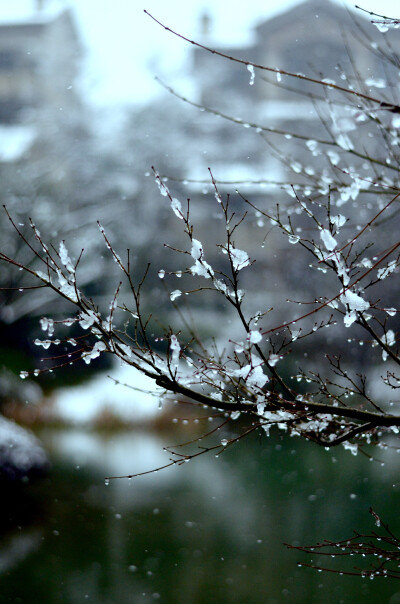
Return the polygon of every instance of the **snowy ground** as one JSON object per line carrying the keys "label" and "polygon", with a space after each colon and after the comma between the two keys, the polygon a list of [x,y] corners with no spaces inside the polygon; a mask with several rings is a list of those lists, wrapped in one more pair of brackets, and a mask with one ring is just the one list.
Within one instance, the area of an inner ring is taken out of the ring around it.
{"label": "snowy ground", "polygon": [[28,477],[31,472],[42,471],[47,467],[48,461],[46,453],[38,440],[30,431],[19,426],[14,422],[0,416],[0,479],[16,480]]}
{"label": "snowy ground", "polygon": [[[159,414],[159,403],[161,390],[157,388],[154,382],[128,365],[118,366],[104,374],[99,374],[90,381],[82,385],[63,388],[53,394],[51,412],[54,419],[77,424],[86,424],[95,421],[105,414],[110,414],[114,417],[123,421],[138,422],[149,421]],[[114,380],[119,381],[117,385]]]}

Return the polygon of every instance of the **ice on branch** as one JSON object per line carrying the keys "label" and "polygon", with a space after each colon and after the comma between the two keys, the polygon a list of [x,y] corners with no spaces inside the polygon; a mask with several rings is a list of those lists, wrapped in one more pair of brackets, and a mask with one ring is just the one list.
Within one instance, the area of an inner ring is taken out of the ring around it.
{"label": "ice on branch", "polygon": [[329,151],[328,149],[327,154],[332,165],[336,165],[338,164],[340,160],[340,156],[339,155],[336,151],[330,150]]}
{"label": "ice on branch", "polygon": [[203,256],[203,248],[202,243],[198,240],[193,238],[192,243],[191,256],[196,260],[200,260]]}
{"label": "ice on branch", "polygon": [[340,214],[336,216],[330,216],[330,221],[336,228],[338,231],[346,222],[346,217]]}
{"label": "ice on branch", "polygon": [[131,347],[125,344],[123,344],[119,343],[118,346],[122,351],[126,357],[131,358],[132,356],[132,351]]}
{"label": "ice on branch", "polygon": [[[356,177],[353,177],[354,179],[351,185],[339,188],[340,195],[340,199],[336,203],[337,207],[339,207],[346,203],[350,198],[354,201],[356,200],[362,187],[362,181]],[[364,182],[364,188],[368,188],[368,182]]]}
{"label": "ice on branch", "polygon": [[340,296],[340,300],[343,305],[348,309],[346,314],[344,318],[344,323],[346,327],[350,327],[357,319],[357,312],[361,312],[367,310],[370,306],[369,302],[365,300],[357,294],[349,290],[348,289],[345,293]]}
{"label": "ice on branch", "polygon": [[381,33],[386,33],[389,29],[389,24],[385,21],[372,21],[372,22],[376,27],[379,31]]}
{"label": "ice on branch", "polygon": [[255,344],[259,343],[262,339],[262,334],[257,330],[251,330],[249,334],[249,339],[250,343]]}
{"label": "ice on branch", "polygon": [[35,339],[34,342],[34,344],[38,346],[42,346],[44,349],[48,349],[52,343],[56,345],[60,344],[60,340],[57,339],[52,341],[53,340],[43,340]]}
{"label": "ice on branch", "polygon": [[195,264],[189,268],[193,275],[197,275],[209,278],[215,274],[211,266],[204,260],[203,249],[202,243],[196,239],[192,239],[192,243],[191,256],[195,260]]}
{"label": "ice on branch", "polygon": [[[236,272],[240,270],[251,264],[251,260],[246,252],[231,246],[229,248],[229,255],[232,262],[233,268]],[[223,249],[223,253],[228,254],[228,249]]]}
{"label": "ice on branch", "polygon": [[264,398],[262,400],[257,403],[257,412],[259,415],[263,415],[266,406],[266,402]]}
{"label": "ice on branch", "polygon": [[54,320],[49,318],[44,317],[40,319],[40,325],[42,330],[46,332],[47,331],[49,336],[52,336],[54,332]]}
{"label": "ice on branch", "polygon": [[74,302],[78,302],[78,298],[76,290],[74,285],[69,282],[65,277],[60,270],[57,269],[57,272],[59,284],[59,290],[65,297]]}
{"label": "ice on branch", "polygon": [[228,289],[226,285],[222,280],[216,279],[214,281],[214,285],[217,290],[225,294],[226,295],[228,295]]}
{"label": "ice on branch", "polygon": [[248,387],[252,387],[261,388],[267,383],[268,378],[263,372],[262,365],[253,366],[249,364],[237,370],[234,370],[231,375],[234,377],[241,378],[243,379]]}
{"label": "ice on branch", "polygon": [[[385,344],[389,347],[393,346],[395,344],[396,340],[395,334],[393,330],[388,330],[384,335],[383,340]],[[387,361],[388,354],[386,350],[382,350],[382,357],[383,361]]]}
{"label": "ice on branch", "polygon": [[182,207],[181,203],[178,199],[174,198],[173,198],[171,202],[171,207],[174,213],[179,219],[183,219]]}
{"label": "ice on branch", "polygon": [[352,455],[356,456],[358,452],[358,445],[355,443],[353,443],[345,441],[343,444],[343,448],[346,450],[350,451]]}
{"label": "ice on branch", "polygon": [[160,192],[162,196],[166,197],[168,194],[168,190],[164,183],[161,180],[160,176],[157,174],[156,173],[155,179]]}
{"label": "ice on branch", "polygon": [[282,357],[280,355],[274,354],[270,354],[268,361],[269,365],[272,367],[274,367]]}
{"label": "ice on branch", "polygon": [[69,256],[68,251],[63,240],[62,242],[61,240],[59,248],[59,252],[60,258],[62,263],[70,273],[74,273],[75,269]]}
{"label": "ice on branch", "polygon": [[337,241],[335,239],[331,234],[328,229],[322,229],[320,232],[320,236],[324,244],[326,249],[329,251],[333,251],[337,245]]}
{"label": "ice on branch", "polygon": [[170,297],[171,301],[175,301],[174,300],[182,295],[182,292],[178,289],[171,292]]}
{"label": "ice on branch", "polygon": [[315,140],[311,139],[307,141],[306,140],[306,145],[311,152],[312,152],[314,156],[319,155],[320,153],[318,149],[318,142]]}
{"label": "ice on branch", "polygon": [[43,272],[39,270],[35,273],[38,278],[46,282],[46,283],[50,283],[51,282],[48,274],[43,273]]}
{"label": "ice on branch", "polygon": [[74,324],[77,320],[77,319],[72,318],[68,318],[66,319],[61,321],[62,324],[68,327]]}
{"label": "ice on branch", "polygon": [[82,356],[83,359],[86,364],[90,364],[91,360],[96,358],[99,357],[102,351],[106,350],[107,347],[105,343],[101,341],[99,341],[93,346],[92,350],[88,353],[84,353]]}
{"label": "ice on branch", "polygon": [[386,267],[379,269],[378,268],[377,275],[378,279],[382,280],[389,276],[396,268],[397,264],[396,260],[392,260]]}
{"label": "ice on branch", "polygon": [[336,252],[332,255],[332,259],[336,265],[337,274],[342,280],[344,286],[347,286],[350,280],[348,268],[347,268],[345,263],[342,257]]}
{"label": "ice on branch", "polygon": [[170,354],[169,363],[170,369],[174,374],[178,368],[180,352],[181,348],[178,339],[173,333],[170,338]]}
{"label": "ice on branch", "polygon": [[80,320],[79,319],[79,324],[83,329],[87,329],[91,327],[98,319],[97,315],[92,311],[90,310],[86,310],[88,311],[83,311],[79,314]]}
{"label": "ice on branch", "polygon": [[287,428],[287,422],[292,420],[293,418],[292,414],[288,412],[281,410],[276,411],[264,411],[263,416],[267,423],[263,423],[262,426],[265,431],[267,435],[269,435],[269,431],[272,424],[277,425],[279,429],[286,430]]}
{"label": "ice on branch", "polygon": [[351,140],[347,134],[341,133],[337,136],[336,141],[337,145],[343,149],[347,151],[351,151],[355,148]]}
{"label": "ice on branch", "polygon": [[247,69],[250,73],[250,80],[249,82],[250,86],[254,85],[255,77],[255,71],[253,65],[247,65]]}

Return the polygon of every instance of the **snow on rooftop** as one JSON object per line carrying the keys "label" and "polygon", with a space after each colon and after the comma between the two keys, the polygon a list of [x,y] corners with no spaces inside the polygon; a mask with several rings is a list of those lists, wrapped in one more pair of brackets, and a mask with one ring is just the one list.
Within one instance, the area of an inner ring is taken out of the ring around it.
{"label": "snow on rooftop", "polygon": [[0,25],[6,25],[32,23],[41,23],[46,22],[54,18],[61,12],[67,8],[67,4],[65,0],[48,0],[40,3],[36,0],[13,0],[0,2]]}
{"label": "snow on rooftop", "polygon": [[[117,384],[106,375],[98,375],[92,380],[82,385],[64,388],[57,391],[51,413],[60,420],[76,424],[87,424],[95,421],[105,412],[111,412],[113,416],[131,422],[141,422],[154,418],[159,411],[159,400],[162,390],[157,388],[152,380],[130,366],[125,365],[117,367],[109,372],[112,378],[121,382]],[[126,387],[122,384],[127,384],[132,387]]]}
{"label": "snow on rooftop", "polygon": [[0,162],[12,162],[20,159],[33,143],[36,137],[36,130],[33,126],[23,125],[12,125],[8,126],[2,125],[0,128]]}

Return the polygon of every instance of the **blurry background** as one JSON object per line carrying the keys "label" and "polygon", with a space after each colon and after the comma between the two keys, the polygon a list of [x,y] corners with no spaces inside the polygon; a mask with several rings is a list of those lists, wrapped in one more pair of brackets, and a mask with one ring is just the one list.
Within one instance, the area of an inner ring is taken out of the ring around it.
{"label": "blurry background", "polygon": [[[205,248],[207,261],[217,267],[222,261],[214,242],[223,240],[223,226],[217,214],[208,166],[219,181],[221,194],[232,192],[232,206],[239,212],[245,208],[235,189],[264,209],[279,202],[287,206],[292,202],[283,183],[309,184],[313,169],[326,169],[327,192],[336,156],[327,163],[312,142],[323,132],[318,110],[326,103],[303,95],[314,90],[294,82],[256,72],[254,81],[246,68],[209,55],[167,33],[142,12],[144,8],[168,26],[201,43],[256,63],[338,80],[342,73],[352,73],[349,49],[372,94],[384,78],[395,83],[388,96],[397,94],[398,67],[384,65],[372,50],[382,34],[361,14],[346,11],[353,4],[312,0],[301,2],[248,2],[244,11],[233,11],[224,0],[185,2],[76,1],[14,0],[0,5],[0,197],[23,232],[29,233],[28,217],[32,217],[45,239],[57,244],[64,238],[73,258],[85,247],[79,275],[82,288],[106,307],[119,279],[95,224],[99,219],[119,252],[131,247],[138,276],[151,259],[146,304],[166,324],[173,320],[166,293],[157,275],[159,269],[177,270],[180,259],[165,253],[164,243],[184,247],[180,224],[154,182],[151,165],[167,178],[174,196],[192,200],[192,217]],[[4,263],[0,268],[0,286],[17,288],[0,292],[0,401],[4,415],[32,426],[42,443],[6,420],[0,425],[2,476],[8,494],[2,526],[4,537],[0,558],[0,602],[22,601],[167,602],[354,602],[358,586],[295,569],[295,559],[281,544],[350,534],[361,515],[368,526],[367,508],[374,500],[389,512],[398,502],[395,488],[392,505],[384,498],[386,482],[392,484],[392,459],[376,484],[376,469],[359,459],[345,481],[337,459],[305,443],[295,448],[281,439],[243,442],[224,462],[212,458],[129,485],[123,481],[104,486],[103,476],[142,471],[165,463],[161,446],[186,439],[167,414],[160,426],[157,396],[124,390],[106,378],[102,359],[88,367],[81,365],[21,382],[18,372],[45,366],[43,350],[31,344],[40,335],[39,318],[51,313],[55,318],[69,312],[65,305],[37,291],[34,296],[17,291],[27,279]],[[248,305],[254,311],[281,303],[282,296],[301,299],[304,295],[298,260],[290,255],[285,241],[254,213],[243,227],[238,244],[257,260],[256,270],[243,275],[245,287],[254,291]],[[192,313],[203,316],[199,328],[203,336],[227,337],[236,328],[225,307],[217,300],[205,308],[195,301]],[[1,251],[28,264],[31,257],[3,214],[0,218]],[[289,138],[248,128],[254,123],[311,137],[306,149]],[[113,367],[113,376],[149,391],[153,386],[123,367]],[[395,16],[395,2],[364,2],[362,7]],[[154,80],[154,75],[204,109],[183,102]],[[353,115],[343,112],[341,129],[351,136]],[[365,602],[377,600],[371,585],[364,589]],[[310,297],[320,288],[318,278],[307,284]],[[400,47],[396,31],[386,34],[395,48]],[[364,129],[363,145],[377,145]],[[235,123],[215,115],[216,111],[234,117]],[[47,478],[35,483],[33,476],[47,472]],[[317,337],[315,347],[306,354],[319,354]],[[327,534],[334,520],[336,533]],[[176,288],[176,278],[166,286]],[[355,364],[364,362],[359,352]],[[387,599],[396,591],[388,587]]]}

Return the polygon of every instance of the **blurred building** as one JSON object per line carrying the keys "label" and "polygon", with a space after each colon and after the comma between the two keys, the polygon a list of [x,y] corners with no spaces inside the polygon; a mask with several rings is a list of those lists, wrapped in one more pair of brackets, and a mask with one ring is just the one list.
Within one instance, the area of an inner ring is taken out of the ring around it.
{"label": "blurred building", "polygon": [[[90,115],[77,85],[82,55],[82,46],[72,10],[66,7],[64,0],[17,0],[8,2],[0,2],[0,197],[15,220],[21,224],[26,224],[28,215],[49,235],[56,236],[61,228],[64,236],[71,232],[78,233],[88,222],[93,202],[99,203],[99,179],[94,176],[98,167],[99,159],[94,150],[89,129]],[[26,300],[9,292],[0,296],[0,321],[11,322],[31,313]],[[12,257],[26,252],[18,241],[4,212],[0,212],[0,228],[2,240],[2,251],[7,251]],[[16,277],[10,267],[2,266],[1,286],[9,285]],[[97,272],[89,266],[84,281],[91,280]],[[42,302],[38,295],[35,309],[38,313]]]}
{"label": "blurred building", "polygon": [[[243,280],[253,278],[256,291],[261,279],[270,285],[271,306],[281,299],[282,291],[293,293],[293,299],[301,299],[303,284],[298,278],[302,269],[294,249],[268,219],[244,203],[244,198],[270,215],[279,203],[283,214],[291,212],[298,231],[310,228],[308,217],[297,212],[299,208],[291,184],[307,199],[329,200],[339,208],[348,201],[346,216],[358,216],[361,221],[367,221],[366,208],[372,197],[367,190],[372,179],[389,184],[397,182],[398,176],[385,168],[387,156],[383,135],[376,136],[375,118],[367,112],[380,105],[304,80],[255,68],[248,70],[247,65],[229,60],[229,56],[254,63],[336,84],[388,102],[397,102],[400,44],[396,30],[380,33],[366,13],[346,10],[340,3],[329,0],[304,0],[292,8],[260,24],[254,29],[252,42],[246,46],[221,47],[213,39],[209,16],[201,16],[202,44],[223,53],[222,57],[198,47],[193,48],[193,80],[197,89],[197,112],[190,125],[183,122],[183,110],[179,118],[180,128],[174,125],[173,135],[163,134],[171,149],[176,133],[186,128],[187,136],[180,162],[175,161],[179,150],[170,154],[174,162],[163,170],[166,175],[185,174],[181,190],[174,184],[173,192],[181,199],[191,198],[191,218],[207,251],[206,260],[219,269],[223,258],[215,242],[223,241],[224,234],[208,170],[210,166],[223,200],[229,195],[231,210],[240,215],[249,209],[249,215],[235,233],[237,246],[248,251],[257,262],[253,271],[243,271]],[[378,157],[379,174],[374,172],[367,157]],[[320,286],[317,278],[312,286],[317,294]],[[360,175],[357,183],[348,173]],[[264,304],[254,294],[256,306]],[[171,214],[171,229],[175,217]]]}
{"label": "blurred building", "polygon": [[[258,64],[294,73],[303,73],[310,77],[340,80],[343,73],[354,81],[360,75],[366,77],[382,77],[382,51],[371,52],[377,45],[382,44],[382,37],[365,12],[349,10],[333,0],[306,0],[259,25],[254,29],[252,43],[248,46],[218,48],[213,42],[208,17],[206,29],[202,24],[201,29],[204,33],[204,43],[228,55]],[[305,92],[317,92],[313,84],[291,78],[282,81],[285,77],[264,71],[256,71],[251,90],[248,86],[251,74],[242,66],[194,48],[194,71],[200,84],[200,99],[203,104],[222,103],[231,106],[236,97],[251,96],[252,103],[293,99],[293,93],[287,87]],[[395,31],[386,34],[387,48],[400,49],[400,43]],[[284,85],[266,87],[265,80]],[[393,64],[393,73],[397,73]]]}
{"label": "blurred building", "polygon": [[[220,47],[212,36],[211,15],[202,15],[200,23],[201,43],[222,53],[224,58],[194,46],[192,69],[197,92],[197,103],[206,109],[196,123],[194,140],[199,148],[204,148],[205,140],[216,139],[215,152],[209,150],[194,163],[192,154],[188,154],[191,164],[186,172],[193,181],[205,175],[208,166],[213,166],[218,180],[232,181],[309,182],[310,173],[307,169],[307,163],[314,168],[327,159],[316,149],[314,139],[329,139],[338,141],[339,152],[345,148],[352,131],[356,128],[354,109],[358,103],[341,91],[330,89],[309,81],[288,76],[284,72],[298,74],[357,90],[364,94],[398,103],[397,95],[399,67],[400,41],[396,30],[390,30],[383,35],[372,23],[366,12],[349,10],[334,0],[304,0],[288,10],[259,24],[253,31],[252,42],[246,46]],[[261,69],[247,69],[246,64],[230,61],[226,55],[282,71],[277,73]],[[361,134],[372,151],[368,128],[364,127]],[[310,138],[309,146],[305,146],[296,136]],[[299,153],[296,147],[300,142],[302,162],[298,162]],[[223,119],[215,119],[218,112]]]}
{"label": "blurred building", "polygon": [[74,89],[74,83],[77,77],[81,52],[79,37],[70,10],[64,8],[59,4],[32,1],[28,3],[15,3],[15,10],[0,11],[0,161],[14,161],[30,146],[39,130],[59,120],[61,112],[67,115],[76,110],[79,101]]}

